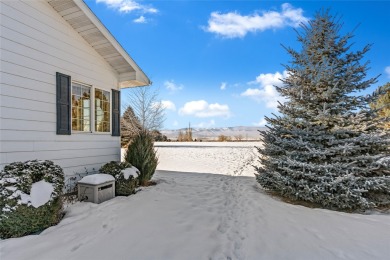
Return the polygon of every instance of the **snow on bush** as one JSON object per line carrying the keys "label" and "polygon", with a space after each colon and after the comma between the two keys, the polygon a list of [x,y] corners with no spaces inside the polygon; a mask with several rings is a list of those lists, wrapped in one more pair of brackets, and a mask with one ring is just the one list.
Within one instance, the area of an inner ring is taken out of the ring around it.
{"label": "snow on bush", "polygon": [[130,167],[132,168],[127,168],[121,171],[123,175],[126,180],[130,178],[131,175],[133,178],[137,178],[138,177],[140,173],[138,169],[136,167],[132,166]]}
{"label": "snow on bush", "polygon": [[36,232],[58,223],[62,215],[62,204],[61,197],[64,184],[64,175],[61,167],[50,161],[43,161],[34,160],[23,162],[16,162],[6,166],[0,173],[0,238],[18,237]]}
{"label": "snow on bush", "polygon": [[102,166],[99,172],[111,175],[115,178],[115,196],[127,196],[135,193],[135,189],[138,184],[138,178],[139,172],[137,168],[126,162],[119,163],[119,162],[112,161]]}

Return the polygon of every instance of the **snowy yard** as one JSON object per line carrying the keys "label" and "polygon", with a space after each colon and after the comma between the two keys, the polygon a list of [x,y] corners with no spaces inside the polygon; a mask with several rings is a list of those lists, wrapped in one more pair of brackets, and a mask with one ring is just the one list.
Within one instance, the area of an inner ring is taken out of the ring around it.
{"label": "snowy yard", "polygon": [[158,169],[160,170],[186,172],[193,172],[219,174],[238,176],[249,176],[254,177],[255,170],[252,165],[258,165],[257,161],[258,153],[254,146],[261,146],[261,142],[188,142],[190,143],[182,142],[157,142],[155,145],[158,151],[159,161]]}
{"label": "snowy yard", "polygon": [[390,215],[382,215],[376,212],[370,215],[350,214],[287,204],[271,197],[262,192],[253,177],[254,169],[250,166],[256,159],[256,154],[252,143],[234,143],[235,147],[230,147],[230,143],[202,143],[202,147],[192,147],[187,144],[179,144],[183,147],[175,147],[170,143],[157,143],[160,164],[154,178],[158,182],[157,186],[145,188],[134,196],[116,198],[98,205],[90,203],[78,203],[68,208],[66,215],[59,225],[48,229],[41,234],[27,237],[0,241],[0,260],[36,259],[287,259],[390,259]]}

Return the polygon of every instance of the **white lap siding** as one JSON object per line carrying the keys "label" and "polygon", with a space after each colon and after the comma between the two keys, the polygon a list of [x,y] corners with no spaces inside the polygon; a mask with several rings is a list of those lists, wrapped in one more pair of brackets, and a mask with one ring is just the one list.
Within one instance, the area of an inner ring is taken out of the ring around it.
{"label": "white lap siding", "polygon": [[0,2],[1,40],[0,48],[1,54],[0,77],[1,81],[0,96],[0,169],[11,162],[38,159],[52,160],[63,168],[66,175],[97,171],[101,165],[112,160],[120,160],[120,137],[113,136],[109,133],[73,133],[69,135],[56,135],[56,71],[71,76],[71,79],[104,90],[118,89],[118,75],[112,68],[46,1],[27,1],[4,0]]}

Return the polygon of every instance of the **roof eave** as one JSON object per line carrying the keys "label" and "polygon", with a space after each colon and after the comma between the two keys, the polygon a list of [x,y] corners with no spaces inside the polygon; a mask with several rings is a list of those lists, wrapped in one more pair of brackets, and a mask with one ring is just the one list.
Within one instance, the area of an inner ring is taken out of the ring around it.
{"label": "roof eave", "polygon": [[[73,2],[82,12],[85,16],[100,32],[103,36],[108,42],[115,50],[117,54],[114,55],[119,55],[124,59],[120,68],[117,65],[111,64],[109,58],[106,60],[110,65],[118,74],[118,86],[122,88],[145,86],[152,84],[150,80],[147,76],[131,57],[118,42],[108,30],[96,16],[88,6],[83,0],[68,0],[69,2]],[[128,69],[123,70],[123,65],[128,64]],[[51,5],[54,1],[54,6],[57,1],[49,0],[48,1]],[[91,45],[99,54],[99,51],[96,46]],[[107,57],[102,56],[105,60]],[[116,65],[119,68],[115,68]],[[72,28],[74,26],[71,24]],[[83,38],[85,36],[81,35]]]}
{"label": "roof eave", "polygon": [[136,72],[122,73],[119,78],[119,84],[118,82],[119,88],[127,88],[138,87],[147,86],[151,85],[151,81],[147,78],[145,74],[141,73],[138,73],[135,71]]}

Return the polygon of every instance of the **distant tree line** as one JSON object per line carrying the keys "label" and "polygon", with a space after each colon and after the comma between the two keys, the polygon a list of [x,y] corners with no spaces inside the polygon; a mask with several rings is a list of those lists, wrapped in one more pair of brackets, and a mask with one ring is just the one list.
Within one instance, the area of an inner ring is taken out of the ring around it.
{"label": "distant tree line", "polygon": [[193,141],[192,130],[191,126],[189,123],[189,127],[183,131],[181,129],[179,132],[177,139],[178,142],[191,142]]}

